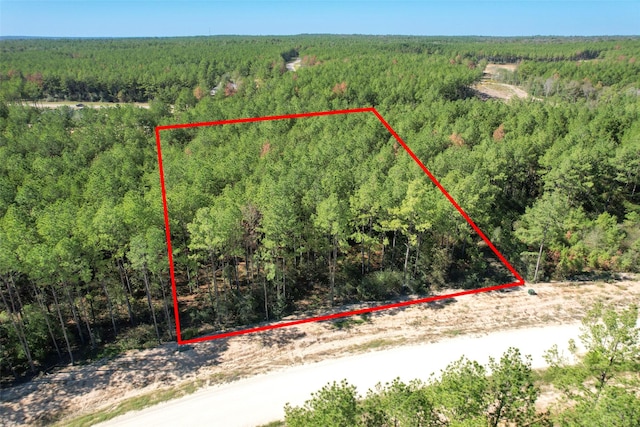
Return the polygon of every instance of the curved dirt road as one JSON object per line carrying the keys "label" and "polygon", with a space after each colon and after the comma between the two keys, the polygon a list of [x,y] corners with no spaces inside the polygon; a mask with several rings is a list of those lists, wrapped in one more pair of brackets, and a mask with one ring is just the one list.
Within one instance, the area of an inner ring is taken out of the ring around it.
{"label": "curved dirt road", "polygon": [[545,366],[542,354],[554,344],[566,350],[569,338],[578,338],[580,324],[575,324],[540,327],[497,332],[482,336],[465,336],[421,345],[401,347],[288,368],[227,384],[209,387],[188,396],[140,411],[127,414],[100,425],[105,426],[140,426],[144,425],[165,426],[191,425],[254,427],[284,418],[284,406],[288,401],[293,405],[301,405],[316,391],[329,382],[344,379],[357,386],[360,394],[364,394],[378,382],[388,382],[399,376],[404,382],[415,378],[426,379],[463,355],[486,365],[490,355],[497,359],[509,346],[518,347],[523,354],[532,355],[533,368]]}

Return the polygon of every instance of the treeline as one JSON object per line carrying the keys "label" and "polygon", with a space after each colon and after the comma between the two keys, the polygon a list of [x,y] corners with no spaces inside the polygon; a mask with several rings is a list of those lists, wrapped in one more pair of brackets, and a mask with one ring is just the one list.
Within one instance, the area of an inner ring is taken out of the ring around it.
{"label": "treeline", "polygon": [[531,61],[522,61],[515,72],[501,71],[498,77],[499,81],[524,87],[534,97],[551,97],[560,98],[569,102],[574,102],[578,100],[595,100],[602,96],[609,97],[618,92],[625,91],[637,95],[640,87],[640,64],[636,63],[636,57],[620,54],[614,58],[607,56],[602,58],[584,61],[541,62]]}
{"label": "treeline", "polygon": [[[293,43],[304,64],[300,71],[263,74],[263,68],[232,77],[235,86],[217,96],[196,96],[198,86],[177,85],[184,96],[173,106],[156,98],[147,110],[126,106],[106,109],[34,109],[0,102],[0,247],[2,376],[19,376],[54,364],[175,339],[173,314],[154,130],[159,125],[375,106],[505,256],[528,279],[566,278],[583,272],[637,271],[640,259],[640,133],[637,96],[624,91],[597,100],[497,102],[476,100],[468,86],[481,78],[482,69],[444,54],[407,52],[407,48],[430,40],[406,38],[304,37],[299,39],[229,38],[229,45],[262,47],[273,44],[273,51],[239,57],[237,61],[256,61],[262,54],[283,65]],[[513,280],[488,249],[372,114],[357,114],[162,131],[163,153],[183,338],[275,320],[296,312],[325,310],[336,304],[429,292],[441,286],[479,287]],[[54,43],[69,51],[106,44],[94,54],[105,57],[141,44],[169,49],[184,46],[193,63],[202,59],[197,46],[211,39],[104,41],[24,41],[24,46]],[[474,45],[469,39],[442,41],[457,48]],[[148,65],[169,58],[164,54],[149,58]],[[630,41],[602,41],[634,48]],[[125,76],[132,56],[120,68]],[[559,42],[548,49],[567,50]],[[523,51],[532,48],[530,42],[521,42]],[[215,83],[221,76],[206,74]]]}
{"label": "treeline", "polygon": [[[527,65],[522,72],[522,79],[547,74],[558,68],[558,62],[592,60],[598,61],[580,68],[579,79],[589,78],[593,85],[601,84],[607,86],[631,82],[637,85],[638,66],[635,62],[637,42],[635,38],[533,38],[454,38],[342,36],[252,37],[224,37],[219,36],[166,39],[22,40],[4,40],[0,42],[0,100],[11,101],[21,100],[129,102],[144,102],[154,99],[173,104],[181,97],[186,98],[193,89],[199,98],[209,94],[211,90],[246,77],[263,80],[279,76],[286,72],[285,63],[298,55],[312,63],[339,58],[356,58],[376,51],[384,55],[397,54],[435,55],[451,61],[464,62],[473,69],[482,61],[508,63],[526,61]],[[571,66],[564,65],[560,73],[564,78],[566,70],[576,74]]]}
{"label": "treeline", "polygon": [[220,37],[215,39],[197,38],[163,40],[159,39],[93,40],[80,41],[62,40],[31,40],[2,42],[0,98],[9,101],[21,99],[32,100],[36,99],[117,102],[144,102],[155,99],[174,104],[183,91],[191,92],[197,87],[207,94],[223,80],[251,76],[263,78],[284,73],[283,42],[276,40],[253,38],[232,38]]}
{"label": "treeline", "polygon": [[[510,348],[497,360],[491,358],[486,367],[464,357],[448,366],[437,376],[425,381],[415,380],[407,384],[397,379],[383,386],[379,384],[364,397],[359,396],[355,387],[344,381],[327,385],[317,392],[301,407],[285,406],[286,427],[355,426],[419,426],[423,427],[516,425],[521,426],[605,426],[632,427],[640,424],[640,400],[636,394],[640,385],[637,375],[632,374],[636,369],[640,352],[637,322],[637,307],[632,306],[621,312],[598,305],[591,310],[583,322],[585,332],[581,339],[587,354],[579,355],[575,346],[570,346],[572,359],[564,359],[555,347],[547,351],[545,358],[551,367],[541,372],[532,371],[530,357],[523,357],[518,349]],[[559,395],[548,410],[541,412],[536,406],[542,393],[542,387],[552,384]]]}

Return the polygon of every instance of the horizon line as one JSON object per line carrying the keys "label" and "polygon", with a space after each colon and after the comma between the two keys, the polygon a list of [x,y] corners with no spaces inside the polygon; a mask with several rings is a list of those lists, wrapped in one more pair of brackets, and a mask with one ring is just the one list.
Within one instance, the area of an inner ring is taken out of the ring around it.
{"label": "horizon line", "polygon": [[422,38],[488,38],[499,39],[522,38],[563,38],[567,39],[572,38],[640,38],[640,34],[610,34],[576,35],[540,34],[532,35],[485,35],[481,34],[467,35],[427,35],[405,34],[377,34],[355,33],[300,33],[298,34],[264,34],[260,35],[252,34],[218,34],[208,35],[204,34],[194,35],[171,35],[157,36],[151,35],[129,36],[54,36],[38,35],[34,36],[30,35],[0,35],[0,40],[23,40],[28,39],[73,40],[84,39],[89,40],[94,39],[151,39],[188,38],[243,37],[265,38],[268,37],[316,37],[320,36],[349,37],[399,37]]}

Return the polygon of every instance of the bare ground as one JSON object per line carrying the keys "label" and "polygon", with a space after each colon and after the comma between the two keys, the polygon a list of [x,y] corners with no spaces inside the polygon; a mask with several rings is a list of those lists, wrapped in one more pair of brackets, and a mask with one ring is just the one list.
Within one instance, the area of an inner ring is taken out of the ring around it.
{"label": "bare ground", "polygon": [[[533,286],[539,295],[531,296],[522,288],[505,293],[493,292],[460,297],[450,303],[434,302],[374,313],[367,319],[357,318],[358,322],[346,322],[339,328],[335,322],[313,323],[202,343],[178,349],[175,343],[147,350],[129,352],[111,360],[103,360],[83,366],[71,366],[61,371],[0,392],[0,424],[8,426],[46,424],[59,419],[65,420],[106,408],[130,398],[156,390],[162,390],[199,381],[204,385],[229,381],[287,366],[396,346],[435,341],[458,335],[574,322],[580,319],[593,302],[600,300],[623,306],[640,298],[640,278],[628,274],[623,280],[611,283],[573,282],[544,283]],[[551,402],[553,395],[545,397]]]}
{"label": "bare ground", "polygon": [[[88,102],[66,101],[38,101],[30,102],[25,101],[21,104],[32,107],[53,109],[65,106],[71,107],[72,109],[91,108],[105,108],[114,107],[120,105],[130,105],[146,109],[150,108],[149,103],[122,103],[118,102],[114,103],[104,102]],[[78,107],[78,105],[82,105],[82,107]]]}
{"label": "bare ground", "polygon": [[300,58],[295,58],[294,60],[287,63],[286,64],[286,69],[290,71],[297,71],[301,66],[302,59]]}
{"label": "bare ground", "polygon": [[482,80],[478,83],[472,86],[472,89],[477,92],[479,97],[483,99],[498,99],[509,100],[513,98],[518,98],[525,99],[529,97],[529,94],[518,86],[497,82],[496,78],[500,70],[504,70],[512,72],[517,69],[517,64],[497,64],[489,63],[485,68]]}

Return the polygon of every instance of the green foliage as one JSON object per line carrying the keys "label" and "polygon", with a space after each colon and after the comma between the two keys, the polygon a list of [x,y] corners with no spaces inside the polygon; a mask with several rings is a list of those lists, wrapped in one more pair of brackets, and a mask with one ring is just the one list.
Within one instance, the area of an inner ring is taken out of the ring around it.
{"label": "green foliage", "polygon": [[379,384],[363,398],[359,399],[353,386],[344,381],[327,385],[301,407],[285,406],[287,426],[345,425],[354,426],[473,426],[523,425],[540,426],[550,425],[545,414],[536,414],[535,403],[540,390],[534,383],[529,359],[523,358],[517,349],[511,348],[498,361],[491,359],[487,367],[463,358],[451,364],[436,377],[425,383],[415,380],[407,384],[397,379],[383,386]]}
{"label": "green foliage", "polygon": [[[442,372],[425,383],[415,380],[407,384],[397,379],[383,386],[379,384],[363,398],[358,397],[355,387],[344,381],[326,386],[302,407],[285,406],[286,424],[290,426],[319,425],[382,426],[501,426],[505,425],[540,426],[636,426],[640,420],[640,399],[638,395],[639,380],[637,370],[640,359],[640,330],[637,326],[638,306],[632,305],[621,311],[598,302],[584,317],[580,339],[586,352],[581,351],[572,339],[569,348],[573,360],[566,359],[555,346],[546,353],[545,357],[550,366],[542,376],[532,373],[530,356],[523,357],[518,349],[510,348],[498,359],[490,358],[488,365],[484,366],[463,357],[447,366]],[[551,382],[564,395],[552,417],[549,412],[537,413],[536,404],[540,391],[536,378]]]}
{"label": "green foliage", "polygon": [[363,300],[384,300],[394,295],[402,293],[404,280],[403,279],[402,272],[382,270],[371,273],[362,279],[362,283],[357,286],[357,293],[359,298]]}
{"label": "green foliage", "polygon": [[157,343],[155,340],[155,335],[153,326],[149,324],[145,324],[129,329],[120,336],[116,342],[110,345],[110,347],[116,347],[118,351],[111,351],[115,355],[133,349],[142,349],[154,347]]}
{"label": "green foliage", "polygon": [[356,325],[362,324],[370,320],[369,315],[365,314],[359,317],[351,316],[344,318],[342,318],[332,321],[331,326],[339,330],[347,330]]}
{"label": "green foliage", "polygon": [[[563,425],[634,425],[639,418],[637,392],[640,382],[635,374],[628,376],[627,372],[636,372],[640,355],[640,330],[637,326],[638,312],[637,306],[632,305],[621,311],[598,302],[583,319],[580,340],[587,353],[583,353],[572,339],[569,347],[571,358],[564,357],[555,346],[544,356],[550,365],[549,372],[555,386],[561,390],[565,399],[564,404],[569,404],[571,409],[559,413],[559,419]],[[598,424],[599,420],[606,424]]]}
{"label": "green foliage", "polygon": [[484,394],[487,388],[486,369],[478,363],[465,358],[461,359],[449,365],[441,374],[439,379],[433,380],[433,384],[429,391],[432,395],[434,405],[441,414],[453,423],[461,423],[468,420],[479,420],[485,408]]}
{"label": "green foliage", "polygon": [[[36,360],[43,361],[51,350],[51,344],[49,339],[45,317],[47,315],[37,308],[30,305],[23,307],[24,317],[29,320],[24,325],[24,335],[32,357]],[[8,313],[3,311],[0,315],[0,331],[2,331],[0,342],[0,364],[4,366],[13,366],[14,368],[25,369],[28,367],[28,357],[25,351],[25,347],[20,344],[20,340],[15,330],[12,326]]]}
{"label": "green foliage", "polygon": [[408,384],[403,383],[398,378],[383,387],[379,383],[374,390],[370,390],[361,404],[363,413],[361,426],[381,426],[385,425],[404,426],[419,426],[434,425],[437,419],[433,410],[433,405],[424,389],[424,384],[418,381],[413,381]]}
{"label": "green foliage", "polygon": [[612,386],[605,389],[596,403],[578,402],[575,407],[565,410],[558,418],[557,423],[561,426],[581,426],[592,427],[601,426],[632,427],[640,424],[640,399],[637,395],[637,391],[621,387]]}
{"label": "green foliage", "polygon": [[487,414],[488,425],[497,426],[504,422],[519,425],[526,425],[537,418],[535,404],[539,394],[539,388],[534,385],[530,357],[523,359],[518,349],[511,348],[497,361],[490,359],[489,366],[490,373],[485,396],[489,402]]}
{"label": "green foliage", "polygon": [[[505,39],[329,36],[99,40],[5,40],[0,43],[0,277],[16,300],[0,307],[1,313],[14,313],[17,324],[3,322],[3,348],[21,373],[27,367],[21,355],[33,354],[36,365],[64,350],[67,360],[132,333],[139,337],[123,347],[144,345],[150,324],[161,338],[170,337],[174,324],[154,128],[159,125],[375,106],[473,220],[519,270],[534,277],[540,253],[538,277],[561,278],[587,272],[637,271],[640,264],[640,169],[637,62],[640,52],[637,38]],[[366,299],[378,300],[450,286],[472,288],[511,280],[494,255],[372,114],[354,114],[161,131],[162,151],[178,293],[181,303],[183,328],[191,334],[213,328],[235,328],[309,309]],[[481,79],[483,66],[492,61],[520,63],[516,72],[503,78],[529,88],[541,101],[505,103],[475,99],[467,86]],[[16,104],[19,99],[91,101],[151,101],[148,109],[121,104],[116,108],[31,108]],[[285,61],[297,55],[303,61],[295,73],[286,71]]]}
{"label": "green foliage", "polygon": [[339,427],[351,427],[357,425],[359,413],[355,386],[349,384],[344,380],[339,383],[335,382],[322,388],[319,392],[313,393],[311,399],[306,402],[303,407],[292,407],[289,405],[285,406],[285,420],[288,427],[324,427],[329,425]]}

